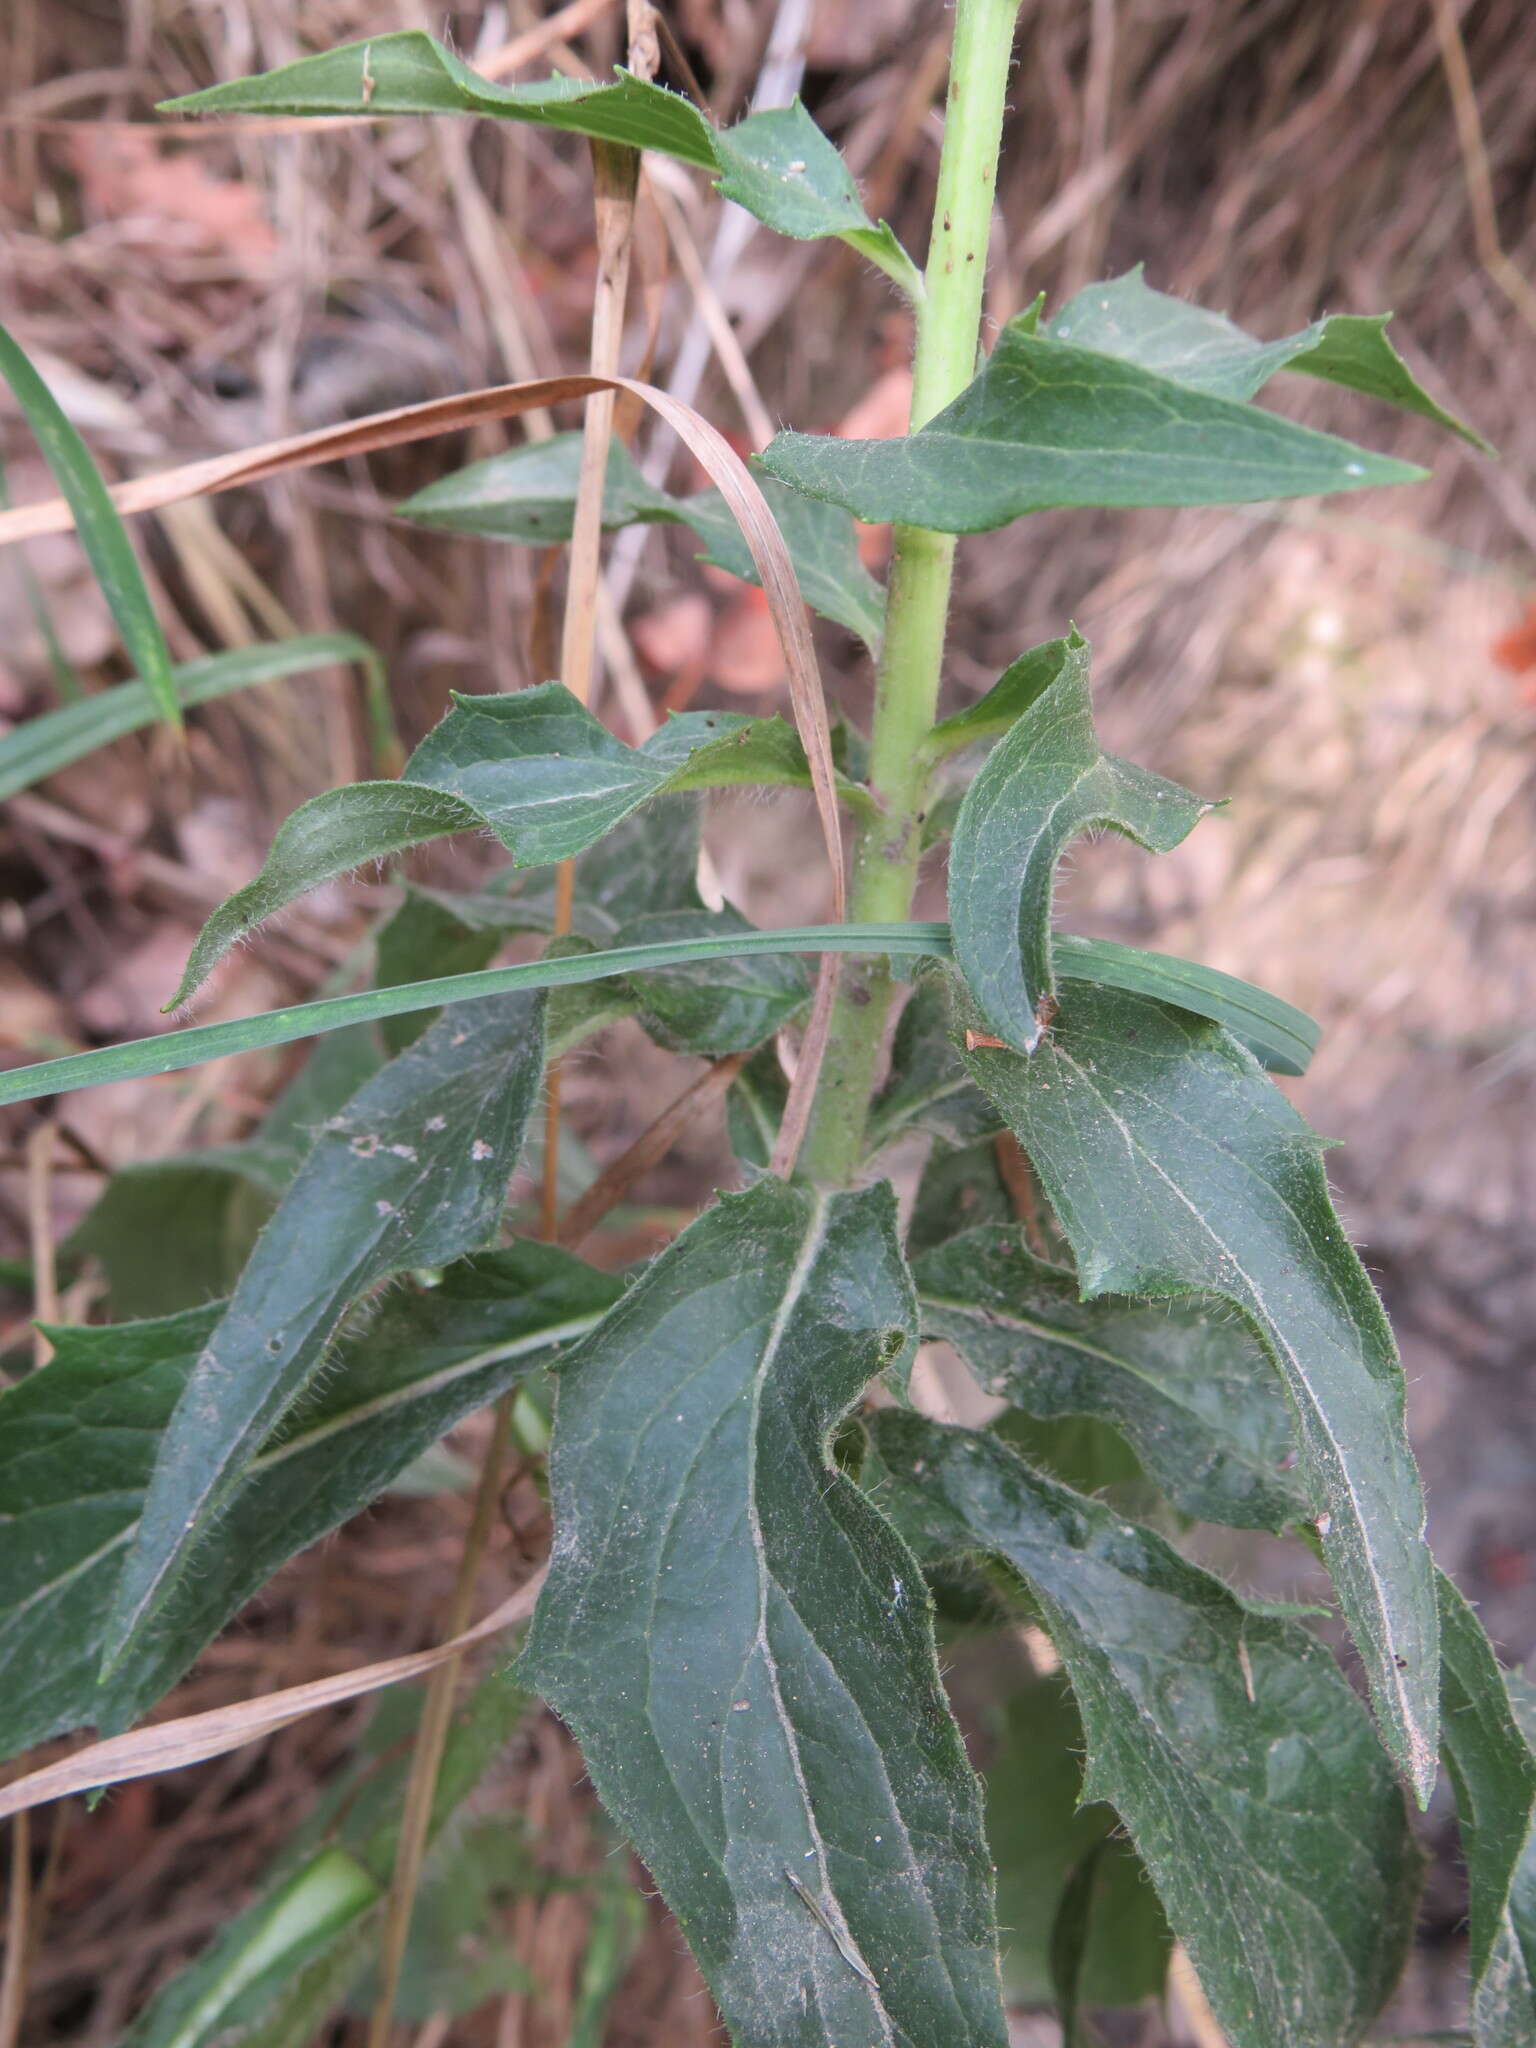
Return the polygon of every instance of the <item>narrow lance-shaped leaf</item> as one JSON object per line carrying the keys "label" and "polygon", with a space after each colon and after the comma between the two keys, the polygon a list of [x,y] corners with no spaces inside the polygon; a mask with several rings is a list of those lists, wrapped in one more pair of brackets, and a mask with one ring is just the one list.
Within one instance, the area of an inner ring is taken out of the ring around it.
{"label": "narrow lance-shaped leaf", "polygon": [[23,411],[74,518],[76,530],[138,674],[162,719],[178,727],[183,722],[168,649],[127,531],[84,442],[29,359],[10,334],[0,326],[0,370]]}
{"label": "narrow lance-shaped leaf", "polygon": [[718,174],[722,191],[780,234],[803,240],[835,235],[877,264],[913,298],[921,295],[921,278],[887,225],[870,222],[840,153],[800,105],[750,116],[730,129],[718,130],[684,97],[620,70],[612,83],[558,77],[507,87],[486,79],[424,32],[391,32],[161,104],[162,113],[309,115],[471,114],[532,123],[666,154]]}
{"label": "narrow lance-shaped leaf", "polygon": [[1195,1293],[1227,1300],[1250,1323],[1283,1379],[1297,1418],[1302,1482],[1319,1509],[1318,1532],[1390,1751],[1424,1801],[1433,1787],[1438,1709],[1438,1632],[1421,1488],[1403,1424],[1403,1375],[1385,1315],[1330,1203],[1317,1139],[1244,1050],[1220,1029],[1144,997],[1063,981],[1059,1014],[1037,1051],[1028,1057],[979,1047],[966,1055],[968,1068],[1001,1110],[1038,1172],[1075,1253],[1083,1295],[1172,1296]]}
{"label": "narrow lance-shaped leaf", "polygon": [[1260,1348],[1235,1318],[1206,1306],[1157,1304],[1105,1297],[1084,1303],[1075,1276],[1032,1255],[1017,1229],[981,1224],[926,1252],[913,1265],[923,1334],[952,1343],[987,1391],[1042,1419],[1096,1414],[1124,1432],[1149,1474],[1177,1506],[1190,1515],[1235,1526],[1277,1530],[1314,1512],[1297,1473],[1292,1430],[1282,1388]]}
{"label": "narrow lance-shaped leaf", "polygon": [[1401,1794],[1360,1706],[1324,1646],[1297,1624],[1248,1605],[1157,1536],[1032,1470],[996,1439],[887,1410],[873,1422],[881,1502],[925,1558],[989,1552],[1021,1575],[1038,1602],[1081,1709],[1088,1752],[1082,1798],[1112,1803],[1127,1826],[1232,2048],[1308,2048],[1354,2041],[1392,1990],[1409,1945],[1420,1868]]}
{"label": "narrow lance-shaped leaf", "polygon": [[630,1833],[687,1936],[739,2048],[930,2048],[937,2042],[1002,2045],[1007,2039],[998,1986],[990,1876],[974,1782],[938,1680],[927,1598],[910,1556],[862,1494],[828,1464],[828,1435],[872,1375],[906,1357],[913,1335],[911,1289],[896,1244],[890,1187],[833,1196],[767,1179],[709,1211],[647,1271],[561,1371],[551,1469],[556,1531],[551,1569],[520,1670],[573,1725],[598,1792]]}
{"label": "narrow lance-shaped leaf", "polygon": [[[1254,985],[1193,962],[1108,941],[1054,933],[1050,948],[1057,971],[1065,977],[1151,996],[1223,1025],[1271,1071],[1292,1075],[1305,1074],[1319,1039],[1318,1026],[1307,1014]],[[869,1129],[871,1152],[913,1125],[955,1145],[967,1145],[1002,1128],[1002,1119],[964,1070],[956,1047],[947,977],[927,974],[902,1012],[894,1038],[889,1078],[873,1106]]]}
{"label": "narrow lance-shaped leaf", "polygon": [[360,1510],[445,1431],[587,1332],[621,1291],[621,1284],[552,1247],[523,1242],[453,1264],[434,1288],[394,1291],[336,1347],[319,1382],[250,1463],[198,1552],[196,1568],[176,1582],[154,1630],[99,1689],[103,1627],[165,1430],[224,1309],[217,1303],[153,1321],[50,1331],[57,1351],[50,1363],[0,1398],[0,1514],[9,1532],[0,1599],[0,1648],[8,1678],[0,1721],[0,1756],[89,1724],[111,1731],[129,1725],[168,1691],[204,1646],[288,1558]]}
{"label": "narrow lance-shaped leaf", "polygon": [[1122,358],[1036,331],[1022,317],[1008,323],[975,382],[914,435],[878,442],[789,432],[778,435],[761,460],[773,474],[811,496],[843,507],[862,520],[907,522],[957,534],[989,530],[1031,511],[1070,507],[1198,506],[1280,499],[1420,480],[1426,472],[1232,399],[1214,396]]}
{"label": "narrow lance-shaped leaf", "polygon": [[[397,508],[401,516],[431,528],[547,546],[570,538],[580,466],[581,435],[561,433],[472,464],[429,484]],[[808,499],[766,475],[758,479],[787,546],[805,602],[875,648],[883,625],[883,592],[861,563],[853,521],[843,512]],[[620,441],[609,446],[602,522],[606,531],[639,522],[689,526],[708,545],[702,559],[756,585],[761,581],[732,512],[716,489],[679,497],[649,484]]]}
{"label": "narrow lance-shaped leaf", "polygon": [[[375,979],[379,986],[396,986],[485,967],[508,934],[553,931],[556,906],[555,872],[507,868],[472,893],[413,888],[378,934]],[[699,856],[698,798],[674,797],[649,804],[627,818],[575,862],[571,923],[573,932],[595,943],[608,944],[630,917],[655,909],[702,909],[695,879]],[[394,1051],[411,1042],[430,1021],[430,1013],[417,1013],[386,1024],[384,1037]],[[561,1036],[557,1017],[548,1018],[548,1035],[553,1042]],[[626,1001],[621,981],[616,1001]]]}
{"label": "narrow lance-shaped leaf", "polygon": [[1479,1620],[1444,1574],[1438,1576],[1443,1662],[1442,1742],[1456,1795],[1461,1844],[1469,1879],[1473,2035],[1478,2048],[1529,2048],[1536,2039],[1536,1773],[1535,1732],[1523,1729],[1505,1677]]}
{"label": "narrow lance-shaped leaf", "polygon": [[441,1019],[413,1046],[373,1077],[327,1125],[270,1221],[180,1399],[161,1445],[133,1548],[125,1562],[105,1640],[108,1660],[114,1665],[141,1635],[250,1459],[320,1367],[329,1338],[350,1303],[395,1270],[446,1263],[492,1238],[543,1072],[543,1019],[538,997],[515,996]]}
{"label": "narrow lance-shaped leaf", "polygon": [[1488,453],[1488,446],[1474,430],[1440,406],[1418,384],[1384,332],[1391,316],[1332,315],[1313,322],[1294,334],[1266,344],[1249,335],[1225,317],[1148,287],[1140,265],[1119,277],[1088,286],[1063,305],[1044,330],[1050,337],[1128,360],[1195,390],[1242,401],[1253,397],[1277,372],[1289,369],[1354,390],[1430,420]]}
{"label": "narrow lance-shaped leaf", "polygon": [[230,947],[295,897],[333,877],[432,838],[467,830],[491,831],[523,866],[557,862],[578,854],[647,800],[669,791],[756,782],[810,784],[800,745],[784,722],[710,711],[677,715],[641,748],[630,748],[608,732],[561,684],[551,683],[505,695],[455,699],[454,708],[417,748],[399,781],[349,785],[312,799],[284,821],[261,873],[214,912],[201,931],[170,1009],[186,1000]]}
{"label": "narrow lance-shaped leaf", "polygon": [[1211,806],[1170,782],[1102,752],[1093,724],[1086,643],[1075,637],[1059,666],[1038,671],[1039,688],[989,755],[964,798],[955,827],[950,858],[949,905],[955,955],[973,997],[993,1032],[1027,1051],[1037,1046],[1055,1000],[1049,923],[1056,866],[1071,839],[1093,826],[1110,826],[1155,852],[1175,847]]}
{"label": "narrow lance-shaped leaf", "polygon": [[[0,802],[27,788],[100,747],[152,723],[162,709],[146,684],[141,681],[121,684],[30,719],[0,738]],[[170,673],[177,701],[183,710],[259,684],[340,663],[375,664],[378,658],[369,644],[346,632],[300,636],[280,642],[232,650],[178,666]]]}

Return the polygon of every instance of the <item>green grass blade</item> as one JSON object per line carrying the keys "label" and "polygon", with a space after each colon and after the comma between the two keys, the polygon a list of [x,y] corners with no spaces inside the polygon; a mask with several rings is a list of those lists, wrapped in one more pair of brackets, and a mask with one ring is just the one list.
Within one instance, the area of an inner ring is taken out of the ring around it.
{"label": "green grass blade", "polygon": [[1319,1042],[1320,1028],[1307,1013],[1251,983],[1191,961],[1114,942],[1061,934],[1055,940],[1057,969],[1061,975],[1148,995],[1218,1022],[1250,1049],[1270,1071],[1293,1076],[1305,1074]]}
{"label": "green grass blade", "polygon": [[162,718],[180,729],[182,719],[169,652],[128,534],[86,445],[22,349],[0,325],[0,369],[22,409],[75,520],[80,539],[136,669]]}
{"label": "green grass blade", "polygon": [[325,999],[218,1024],[196,1026],[38,1063],[0,1075],[0,1106],[111,1081],[157,1076],[218,1058],[415,1011],[525,989],[559,987],[702,960],[760,953],[876,953],[948,957],[949,928],[940,922],[807,927],[732,934],[727,937],[616,948],[592,954],[546,960]]}
{"label": "green grass blade", "polygon": [[[56,691],[61,705],[80,701],[85,695],[78,676],[62,647],[47,600],[23,553],[16,558],[15,566],[17,582],[44,647]],[[0,511],[12,509],[4,461],[0,458]]]}
{"label": "green grass blade", "polygon": [[[8,799],[99,747],[153,723],[160,709],[145,682],[128,682],[31,719],[0,740],[0,800]],[[280,642],[233,650],[182,665],[171,672],[175,696],[182,707],[204,703],[253,685],[338,663],[375,664],[377,657],[367,642],[347,632],[300,636]]]}

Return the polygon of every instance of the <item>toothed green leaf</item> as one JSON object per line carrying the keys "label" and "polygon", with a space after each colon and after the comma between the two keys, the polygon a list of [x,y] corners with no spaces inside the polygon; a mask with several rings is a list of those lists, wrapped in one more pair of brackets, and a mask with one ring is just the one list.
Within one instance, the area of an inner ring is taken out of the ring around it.
{"label": "toothed green leaf", "polygon": [[980,1552],[999,1558],[1025,1580],[1064,1664],[1083,1718],[1088,1753],[1081,1798],[1108,1801],[1121,1815],[1232,2048],[1306,2048],[1355,2041],[1393,1988],[1411,1938],[1420,1867],[1401,1794],[1362,1709],[1325,1648],[1303,1628],[1245,1603],[1151,1532],[1035,1472],[993,1438],[886,1410],[872,1422],[881,1500],[925,1558]]}
{"label": "toothed green leaf", "polygon": [[1536,1749],[1536,1727],[1522,1726],[1512,1682],[1502,1673],[1487,1636],[1467,1602],[1442,1573],[1438,1585],[1443,1647],[1443,1745],[1456,1796],[1461,1843],[1469,1880],[1473,2036],[1478,2048],[1529,2048],[1536,2039]]}
{"label": "toothed green leaf", "polygon": [[1133,362],[1193,389],[1236,400],[1250,399],[1278,372],[1289,369],[1344,386],[1430,420],[1488,453],[1488,445],[1475,431],[1436,403],[1419,385],[1385,334],[1391,316],[1332,315],[1313,322],[1294,334],[1272,342],[1259,342],[1225,317],[1148,287],[1140,265],[1119,277],[1086,287],[1062,307],[1044,330],[1051,338]]}
{"label": "toothed green leaf", "polygon": [[1068,341],[1016,318],[1005,327],[992,354],[971,386],[913,435],[885,440],[853,440],[791,432],[779,434],[761,459],[770,472],[812,497],[843,507],[862,520],[902,522],[958,534],[989,530],[1031,511],[1069,507],[1191,506],[1265,501],[1420,480],[1426,472],[1230,398],[1215,396],[1112,353]]}
{"label": "toothed green leaf", "polygon": [[520,1671],[574,1727],[596,1789],[630,1834],[682,1927],[739,2048],[826,2048],[826,2044],[1004,2044],[989,1873],[974,1782],[938,1680],[926,1597],[910,1557],[863,1495],[828,1463],[827,1438],[871,1376],[900,1362],[912,1342],[912,1293],[896,1244],[890,1187],[832,1196],[768,1179],[712,1208],[653,1263],[561,1372],[551,1467],[556,1532],[551,1566]]}
{"label": "toothed green leaf", "polygon": [[961,1232],[916,1259],[913,1268],[923,1334],[952,1343],[986,1390],[1037,1417],[1099,1416],[1124,1432],[1150,1476],[1185,1514],[1237,1526],[1277,1530],[1314,1512],[1293,1467],[1297,1458],[1282,1389],[1260,1348],[1235,1319],[1206,1307],[1115,1299],[1080,1300],[1076,1276],[1033,1256],[1017,1229],[991,1224]]}
{"label": "toothed green leaf", "polygon": [[469,830],[491,831],[522,866],[551,864],[583,852],[642,804],[668,791],[756,783],[809,785],[810,777],[797,737],[782,721],[718,712],[676,715],[641,748],[631,748],[610,734],[561,684],[551,683],[510,694],[455,698],[454,707],[414,752],[400,781],[361,783],[327,792],[297,809],[280,828],[261,873],[212,913],[196,942],[171,1007],[187,1000],[229,948],[294,898],[336,876],[433,838]]}
{"label": "toothed green leaf", "polygon": [[338,1322],[353,1301],[396,1270],[441,1264],[486,1244],[494,1235],[544,1069],[543,1008],[537,996],[515,995],[441,1018],[419,1041],[371,1078],[326,1125],[273,1215],[178,1401],[158,1448],[155,1469],[105,1632],[109,1664],[144,1641],[153,1619],[258,1449],[318,1372]]}
{"label": "toothed green leaf", "polygon": [[1438,1632],[1422,1494],[1403,1424],[1403,1374],[1384,1313],[1329,1201],[1318,1140],[1243,1049],[1219,1028],[1144,997],[1063,980],[1059,1013],[1036,1052],[1027,1056],[979,1047],[965,1056],[969,1072],[1000,1109],[1035,1167],[1074,1252],[1084,1296],[1214,1296],[1230,1303],[1253,1328],[1287,1389],[1299,1432],[1301,1482],[1319,1507],[1322,1548],[1363,1663],[1385,1741],[1423,1801],[1434,1784],[1438,1705]]}
{"label": "toothed green leaf", "polygon": [[392,32],[160,104],[160,111],[181,114],[331,115],[472,114],[540,125],[664,154],[718,174],[721,190],[777,232],[802,240],[834,235],[862,252],[913,297],[921,296],[921,278],[887,226],[869,221],[843,159],[800,104],[751,116],[729,129],[717,130],[689,99],[620,70],[611,83],[561,77],[506,87],[485,78],[424,32]]}
{"label": "toothed green leaf", "polygon": [[1070,644],[1059,665],[1042,664],[1033,679],[1038,684],[971,784],[956,821],[950,855],[949,908],[956,961],[991,1032],[1028,1051],[1037,1044],[1055,997],[1050,922],[1056,867],[1070,840],[1092,827],[1110,826],[1152,851],[1166,851],[1181,842],[1210,805],[1163,779],[1102,752],[1094,726],[1086,642]]}
{"label": "toothed green leaf", "polygon": [[197,1552],[196,1567],[177,1582],[148,1637],[102,1687],[97,1685],[105,1621],[166,1429],[225,1310],[221,1302],[151,1321],[52,1330],[56,1356],[0,1398],[0,1515],[10,1532],[0,1600],[0,1649],[8,1675],[0,1721],[0,1755],[82,1726],[126,1727],[167,1693],[206,1644],[287,1559],[369,1504],[427,1445],[587,1332],[622,1290],[620,1283],[553,1247],[524,1242],[454,1263],[436,1286],[394,1291],[341,1339],[318,1384],[249,1463]]}
{"label": "toothed green leaf", "polygon": [[[479,461],[429,484],[397,508],[401,516],[432,528],[545,545],[568,540],[573,524],[581,454],[581,435],[572,431]],[[852,519],[835,508],[815,503],[768,476],[758,480],[788,548],[803,598],[815,610],[854,633],[872,648],[878,645],[883,623],[883,591],[861,564]],[[649,484],[621,442],[609,445],[602,525],[610,531],[635,522],[686,525],[707,543],[703,559],[755,585],[761,582],[733,512],[715,489],[680,498]]]}

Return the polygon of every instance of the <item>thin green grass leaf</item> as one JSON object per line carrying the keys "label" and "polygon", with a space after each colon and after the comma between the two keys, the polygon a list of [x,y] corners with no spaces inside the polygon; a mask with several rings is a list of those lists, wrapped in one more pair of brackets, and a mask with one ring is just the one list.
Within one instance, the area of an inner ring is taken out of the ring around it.
{"label": "thin green grass leaf", "polygon": [[913,923],[819,926],[620,948],[323,999],[224,1023],[197,1026],[33,1064],[0,1075],[0,1106],[106,1082],[162,1075],[214,1059],[455,1002],[481,999],[520,989],[557,988],[706,960],[760,953],[872,953],[948,957],[948,925]]}
{"label": "thin green grass leaf", "polygon": [[19,344],[0,325],[0,370],[28,421],[63,496],[71,507],[80,539],[135,667],[163,719],[180,730],[182,718],[169,652],[128,534],[86,445]]}
{"label": "thin green grass leaf", "polygon": [[[161,711],[144,681],[128,682],[32,718],[0,740],[0,801],[32,786],[94,750],[154,722]],[[356,664],[371,672],[378,667],[378,656],[368,643],[348,632],[300,636],[271,644],[233,650],[178,666],[171,674],[177,702],[184,710],[261,683],[340,663]]]}

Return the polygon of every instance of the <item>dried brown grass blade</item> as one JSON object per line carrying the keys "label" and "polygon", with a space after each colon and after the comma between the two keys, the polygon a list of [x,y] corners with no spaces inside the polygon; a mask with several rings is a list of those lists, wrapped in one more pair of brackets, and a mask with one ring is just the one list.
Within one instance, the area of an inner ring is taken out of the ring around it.
{"label": "dried brown grass blade", "polygon": [[[560,663],[560,679],[582,705],[590,704],[601,592],[601,558],[605,481],[614,421],[616,392],[606,388],[588,401],[585,412],[580,469],[569,556]],[[597,256],[588,366],[593,376],[606,377],[619,367],[640,156],[636,150],[595,140],[591,143]],[[551,1061],[546,1076],[545,1142],[541,1196],[541,1232],[548,1239],[556,1237],[563,1079],[562,1063]],[[572,929],[575,863],[567,858],[557,866],[553,935],[557,940]]]}
{"label": "dried brown grass blade", "polygon": [[664,1158],[683,1131],[728,1089],[751,1055],[739,1052],[718,1060],[688,1086],[617,1159],[610,1163],[568,1211],[558,1231],[558,1243],[575,1250],[626,1195],[636,1181]]}
{"label": "dried brown grass blade", "polygon": [[27,1991],[28,1969],[31,1947],[31,1839],[29,1815],[24,1811],[17,1814],[13,1823],[4,1969],[0,1981],[0,2048],[19,2048]]}
{"label": "dried brown grass blade", "polygon": [[1460,147],[1478,257],[1484,269],[1529,327],[1536,332],[1536,290],[1505,251],[1499,230],[1493,180],[1476,91],[1454,0],[1434,0],[1435,24]]}
{"label": "dried brown grass blade", "polygon": [[769,1169],[783,1178],[792,1172],[809,1126],[821,1070],[829,1038],[841,966],[839,955],[825,954],[820,963],[811,1016],[805,1032]]}
{"label": "dried brown grass blade", "polygon": [[476,1644],[530,1617],[546,1573],[542,1566],[526,1583],[475,1625],[441,1645],[295,1686],[272,1694],[130,1732],[91,1745],[0,1790],[0,1820],[64,1796],[188,1766],[236,1750],[317,1711],[426,1674]]}
{"label": "dried brown grass blade", "polygon": [[[736,516],[764,589],[786,661],[794,719],[809,763],[815,799],[833,873],[833,914],[840,922],[845,916],[844,876],[829,727],[804,605],[788,552],[759,487],[725,438],[696,410],[658,388],[635,379],[572,373],[437,399],[277,440],[246,451],[215,457],[119,485],[110,493],[119,511],[130,514],[264,480],[317,464],[391,447],[608,390],[630,393],[666,421],[697,459]],[[0,513],[0,544],[72,528],[69,507],[59,498]]]}

